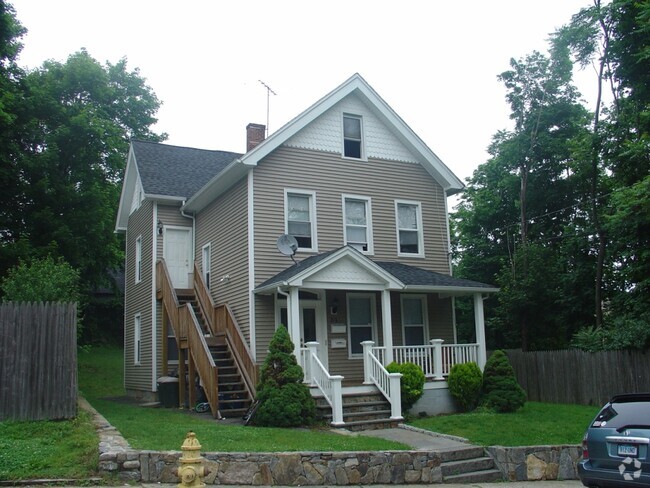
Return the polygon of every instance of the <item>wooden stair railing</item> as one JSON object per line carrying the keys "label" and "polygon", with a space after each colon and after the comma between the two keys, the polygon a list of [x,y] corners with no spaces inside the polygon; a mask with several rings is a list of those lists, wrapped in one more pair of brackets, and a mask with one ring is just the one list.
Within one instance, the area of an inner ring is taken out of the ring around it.
{"label": "wooden stair railing", "polygon": [[257,378],[257,366],[232,312],[227,305],[215,306],[208,289],[195,262],[194,269],[194,288],[196,297],[206,319],[209,330],[214,335],[223,333],[228,346],[233,356],[251,399],[255,398]]}
{"label": "wooden stair railing", "polygon": [[[189,304],[180,305],[176,292],[173,286],[164,260],[158,260],[156,267],[156,278],[157,298],[163,301],[163,313],[167,313],[177,341],[179,353],[187,349],[190,355],[190,379],[193,378],[193,365],[197,369],[214,418],[219,417],[218,372],[197,318]],[[181,355],[179,359],[179,375],[184,376],[179,381],[179,387],[184,390],[180,394],[184,396],[185,381],[184,374],[184,362]],[[194,398],[193,390],[194,386],[192,381],[190,385],[190,399]]]}

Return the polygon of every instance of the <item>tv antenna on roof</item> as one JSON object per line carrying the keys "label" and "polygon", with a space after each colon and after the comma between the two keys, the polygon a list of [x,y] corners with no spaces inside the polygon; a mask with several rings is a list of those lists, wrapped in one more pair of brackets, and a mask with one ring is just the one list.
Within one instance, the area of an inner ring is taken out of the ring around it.
{"label": "tv antenna on roof", "polygon": [[268,137],[269,129],[269,107],[270,96],[271,92],[272,94],[277,96],[277,93],[272,89],[264,82],[261,80],[257,80],[266,88],[267,92],[267,110],[266,131],[266,137]]}
{"label": "tv antenna on roof", "polygon": [[298,243],[295,237],[288,234],[283,234],[278,237],[277,243],[277,247],[280,252],[286,256],[290,256],[295,265],[297,264],[293,256],[298,248]]}

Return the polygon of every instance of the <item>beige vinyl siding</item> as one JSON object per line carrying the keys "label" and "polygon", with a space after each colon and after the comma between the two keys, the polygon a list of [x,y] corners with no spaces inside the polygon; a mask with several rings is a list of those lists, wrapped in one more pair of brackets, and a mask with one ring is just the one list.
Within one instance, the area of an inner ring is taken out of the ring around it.
{"label": "beige vinyl siding", "polygon": [[[124,362],[125,376],[125,386],[127,390],[138,390],[151,391],[152,360],[152,309],[152,273],[151,264],[152,260],[153,206],[151,201],[144,201],[138,210],[130,215],[126,237],[125,314]],[[134,323],[136,314],[141,314],[141,360],[139,365],[134,365]],[[142,278],[139,283],[135,284],[135,256],[136,240],[140,236],[142,240]]]}
{"label": "beige vinyl siding", "polygon": [[[250,342],[249,302],[248,240],[247,177],[238,182],[226,193],[218,198],[196,216],[196,226],[195,255],[200,264],[201,248],[211,242],[211,273],[212,279],[211,294],[216,304],[228,304],[232,311],[246,340]],[[229,276],[228,282],[216,283],[216,281],[225,275]]]}
{"label": "beige vinyl siding", "polygon": [[[438,272],[449,273],[444,190],[419,164],[372,159],[361,161],[342,159],[340,155],[283,147],[274,152],[257,166],[254,173],[255,250],[255,281],[259,284],[291,264],[289,258],[279,259],[275,244],[277,237],[284,232],[284,189],[312,191],[316,193],[318,246],[319,253],[338,248],[344,244],[343,239],[342,194],[352,194],[371,198],[374,242],[374,260],[397,261]],[[395,215],[395,200],[407,200],[420,202],[422,206],[425,258],[398,257]],[[304,259],[310,253],[300,252],[295,256],[297,260]]]}

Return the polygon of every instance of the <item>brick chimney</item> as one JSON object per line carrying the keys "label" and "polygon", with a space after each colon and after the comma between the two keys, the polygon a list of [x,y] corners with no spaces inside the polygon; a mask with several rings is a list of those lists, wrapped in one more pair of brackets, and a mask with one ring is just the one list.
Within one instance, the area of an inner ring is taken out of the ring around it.
{"label": "brick chimney", "polygon": [[259,144],[264,141],[265,137],[266,126],[262,124],[249,123],[246,127],[246,152],[250,151],[254,148]]}

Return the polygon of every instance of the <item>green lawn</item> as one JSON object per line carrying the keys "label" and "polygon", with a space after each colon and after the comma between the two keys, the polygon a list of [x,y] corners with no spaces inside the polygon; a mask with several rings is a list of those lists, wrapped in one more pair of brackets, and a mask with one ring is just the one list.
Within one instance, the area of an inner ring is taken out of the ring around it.
{"label": "green lawn", "polygon": [[439,416],[415,420],[409,423],[417,427],[436,432],[468,438],[472,443],[484,446],[494,445],[509,446],[580,444],[586,428],[597,413],[599,408],[589,406],[527,402],[524,407],[514,413],[499,414],[488,412],[481,412]]}
{"label": "green lawn", "polygon": [[213,420],[209,415],[201,415],[179,409],[145,408],[105,398],[124,396],[122,373],[122,351],[118,349],[98,349],[89,354],[80,354],[79,361],[80,366],[79,377],[80,391],[93,406],[114,426],[120,431],[133,448],[151,450],[179,450],[188,431],[195,431],[204,451],[241,452],[307,451],[355,451],[378,450],[401,450],[409,447],[399,443],[368,437],[334,434],[323,428],[307,429],[293,429],[263,428],[229,424]]}

